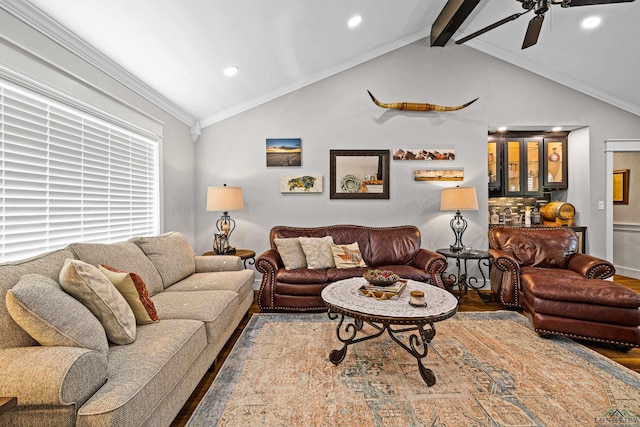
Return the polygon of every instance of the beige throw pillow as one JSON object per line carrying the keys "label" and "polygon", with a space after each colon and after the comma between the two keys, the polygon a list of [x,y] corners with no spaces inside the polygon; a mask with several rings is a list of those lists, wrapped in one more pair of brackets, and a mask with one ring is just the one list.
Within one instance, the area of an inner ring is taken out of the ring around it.
{"label": "beige throw pillow", "polygon": [[346,245],[340,245],[332,244],[331,248],[335,265],[339,269],[344,269],[360,267],[367,267],[367,266],[363,259],[357,242]]}
{"label": "beige throw pillow", "polygon": [[103,326],[109,340],[116,344],[130,344],[136,339],[136,319],[128,303],[104,274],[96,267],[78,260],[67,259],[64,264],[60,273],[59,280],[63,289],[85,305],[98,319]]}
{"label": "beige throw pillow", "polygon": [[307,263],[305,254],[298,238],[274,238],[274,242],[280,256],[283,261],[286,270],[292,270],[304,268],[307,268]]}
{"label": "beige throw pillow", "polygon": [[159,320],[155,306],[149,295],[146,284],[138,274],[124,271],[105,265],[99,265],[98,268],[111,282],[123,296],[133,311],[137,324],[149,324]]}
{"label": "beige throw pillow", "polygon": [[96,317],[81,303],[63,291],[58,283],[47,277],[37,274],[29,274],[21,277],[17,284],[6,292],[6,304],[7,310],[15,322],[19,325],[34,339],[43,346],[54,346],[77,347],[99,351],[106,359],[108,350],[108,343],[104,329]]}
{"label": "beige throw pillow", "polygon": [[335,267],[333,256],[330,245],[333,244],[333,240],[331,236],[328,236],[320,238],[298,237],[305,255],[307,263],[308,269],[326,269]]}

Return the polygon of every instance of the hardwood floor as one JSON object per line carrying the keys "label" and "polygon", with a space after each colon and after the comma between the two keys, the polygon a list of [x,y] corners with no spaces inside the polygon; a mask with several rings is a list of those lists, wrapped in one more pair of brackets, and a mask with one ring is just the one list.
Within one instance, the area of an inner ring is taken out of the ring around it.
{"label": "hardwood floor", "polygon": [[[253,314],[261,312],[255,300],[250,310],[222,350],[215,364],[215,368],[207,372],[182,409],[171,424],[172,427],[184,426],[213,381],[237,340]],[[640,373],[640,348],[635,348],[626,353],[617,351],[613,349],[592,344],[588,342],[581,343],[616,362]],[[458,311],[493,311],[505,309],[499,303],[495,302],[484,303],[474,291],[463,296]],[[634,290],[640,294],[640,280],[615,275],[613,280]]]}

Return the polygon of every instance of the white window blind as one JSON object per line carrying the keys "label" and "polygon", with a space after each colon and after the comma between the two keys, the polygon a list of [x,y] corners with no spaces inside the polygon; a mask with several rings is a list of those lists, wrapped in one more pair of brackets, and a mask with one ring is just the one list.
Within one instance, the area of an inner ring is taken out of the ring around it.
{"label": "white window blind", "polygon": [[0,261],[19,259],[63,247],[72,242],[115,242],[135,236],[158,234],[159,230],[158,201],[158,143],[153,140],[34,93],[0,81],[0,255]]}

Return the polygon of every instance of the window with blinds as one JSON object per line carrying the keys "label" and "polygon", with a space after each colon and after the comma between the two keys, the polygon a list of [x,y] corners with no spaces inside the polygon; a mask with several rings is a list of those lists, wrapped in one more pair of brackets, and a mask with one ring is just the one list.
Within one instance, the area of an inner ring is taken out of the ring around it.
{"label": "window with blinds", "polygon": [[158,144],[154,140],[44,97],[0,80],[0,262],[18,259],[63,247],[72,242],[115,242],[135,236],[158,234],[159,230],[158,199],[159,189],[159,175]]}

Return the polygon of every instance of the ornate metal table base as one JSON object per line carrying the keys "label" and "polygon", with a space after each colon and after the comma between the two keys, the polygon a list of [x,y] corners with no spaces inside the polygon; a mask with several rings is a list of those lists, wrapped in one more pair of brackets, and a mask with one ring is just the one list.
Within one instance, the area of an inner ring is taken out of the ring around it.
{"label": "ornate metal table base", "polygon": [[[416,359],[420,373],[427,386],[432,386],[437,382],[433,371],[423,365],[422,359],[426,357],[428,353],[428,345],[434,337],[436,332],[432,322],[418,323],[411,327],[406,327],[395,329],[388,323],[366,321],[356,318],[346,317],[344,314],[333,312],[329,309],[328,315],[331,320],[340,319],[336,329],[337,337],[344,345],[340,350],[332,350],[329,355],[329,360],[335,365],[341,363],[345,358],[348,346],[360,342],[369,340],[380,336],[386,331],[393,340]],[[373,334],[357,337],[358,332],[362,330],[364,323],[368,324],[376,330]],[[412,334],[408,336],[408,345],[396,334],[404,333],[417,330],[418,334]],[[347,320],[345,323],[345,316]]]}
{"label": "ornate metal table base", "polygon": [[[484,275],[483,266],[489,269],[491,265],[490,260],[491,256],[485,251],[470,250],[470,252],[462,251],[452,251],[449,249],[438,249],[437,252],[448,258],[454,258],[456,261],[457,274],[452,274],[442,278],[447,288],[453,288],[457,287],[459,292],[458,299],[470,289],[477,291],[479,298],[486,303],[491,302],[494,297],[490,294],[484,294],[479,291],[485,286],[487,276]],[[478,262],[478,269],[482,278],[481,282],[477,277],[468,275],[468,268],[467,263],[469,260]]]}

